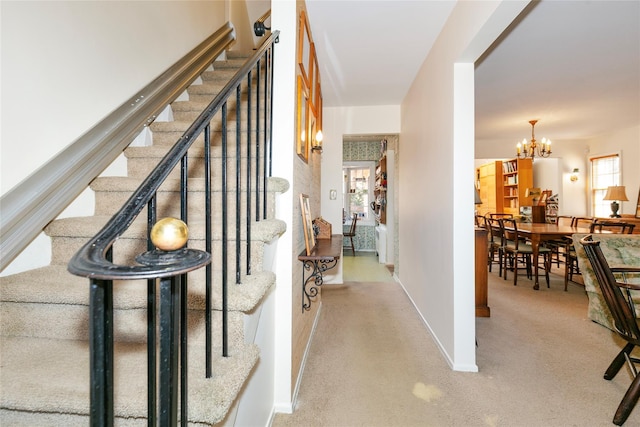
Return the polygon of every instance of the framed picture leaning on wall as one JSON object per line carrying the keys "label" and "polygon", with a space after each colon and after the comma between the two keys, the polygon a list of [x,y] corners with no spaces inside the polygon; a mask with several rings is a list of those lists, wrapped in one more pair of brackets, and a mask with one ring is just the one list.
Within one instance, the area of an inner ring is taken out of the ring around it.
{"label": "framed picture leaning on wall", "polygon": [[310,256],[316,244],[315,240],[315,236],[313,228],[312,218],[310,210],[309,196],[304,194],[300,194],[300,200],[302,220],[305,242],[307,256]]}

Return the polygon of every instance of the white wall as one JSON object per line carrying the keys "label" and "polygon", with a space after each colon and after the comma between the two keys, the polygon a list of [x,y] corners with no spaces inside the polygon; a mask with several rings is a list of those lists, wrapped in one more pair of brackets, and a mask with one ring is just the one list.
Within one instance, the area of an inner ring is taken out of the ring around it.
{"label": "white wall", "polygon": [[[272,3],[272,14],[273,28],[281,31],[280,41],[276,46],[276,59],[274,65],[274,104],[279,106],[273,111],[273,148],[275,152],[282,151],[291,155],[273,156],[273,175],[286,179],[293,184],[294,174],[294,163],[295,111],[294,106],[295,94],[296,38],[297,12],[295,0],[280,0]],[[292,294],[294,285],[292,281],[293,226],[292,218],[294,195],[291,189],[289,192],[277,198],[276,217],[286,223],[287,231],[278,241],[278,250],[274,268],[277,278],[275,298],[275,321],[276,327],[274,340],[275,356],[274,389],[275,411],[280,412],[292,412],[293,396],[291,387],[292,369]]]}
{"label": "white wall", "polygon": [[[269,32],[263,37],[256,37],[253,30],[253,23],[270,9],[271,3],[269,0],[248,0],[246,1],[231,1],[230,6],[230,20],[236,28],[237,42],[233,49],[243,52],[249,52],[261,44]],[[271,21],[268,19],[265,24],[269,28]]]}
{"label": "white wall", "polygon": [[117,2],[35,1],[31,2],[2,2],[2,129],[1,190],[3,194],[48,160],[221,26],[224,22],[224,2],[162,2]]}
{"label": "white wall", "polygon": [[400,280],[423,318],[448,362],[454,370],[477,371],[475,359],[475,318],[473,252],[473,172],[474,120],[473,63],[529,2],[506,1],[502,2],[458,2],[436,43],[420,70],[402,105],[402,124],[399,169],[399,220]]}
{"label": "white wall", "polygon": [[[619,153],[621,158],[622,185],[626,186],[626,193],[629,200],[621,203],[620,214],[635,214],[640,188],[640,123],[639,125],[595,138],[589,141],[589,149],[585,156],[595,156],[603,154]],[[588,178],[587,170],[585,166],[585,182]]]}

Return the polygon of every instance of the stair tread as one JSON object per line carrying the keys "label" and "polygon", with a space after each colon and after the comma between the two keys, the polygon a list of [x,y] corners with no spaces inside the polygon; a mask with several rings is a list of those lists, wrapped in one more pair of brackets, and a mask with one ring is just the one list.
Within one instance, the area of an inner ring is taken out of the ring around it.
{"label": "stair tread", "polygon": [[[173,144],[169,145],[153,145],[141,147],[129,147],[123,152],[128,159],[135,158],[162,158],[171,149]],[[200,144],[192,146],[189,150],[188,155],[189,158],[204,158],[204,147]],[[218,145],[211,145],[211,156],[215,158],[221,158],[221,147]],[[241,146],[243,150],[242,149],[241,157],[245,156],[247,144],[243,142]],[[228,144],[230,153],[232,150],[235,146],[235,137],[232,143]],[[254,156],[255,148],[251,155]]]}
{"label": "stair tread", "polygon": [[[53,340],[42,338],[2,337],[0,341],[2,358],[0,408],[23,411],[89,415],[89,362],[88,341]],[[219,348],[213,351],[213,378],[204,378],[204,349],[198,346],[190,346],[189,357],[189,421],[212,424],[222,420],[258,359],[258,348],[253,344],[229,349],[230,357],[222,357]],[[146,419],[146,370],[139,367],[146,366],[146,344],[134,343],[117,343],[115,362],[115,417],[136,418]]]}
{"label": "stair tread", "polygon": [[[53,304],[66,305],[89,305],[89,282],[87,278],[76,276],[68,272],[64,265],[52,265],[12,275],[0,277],[0,302]],[[243,276],[241,284],[229,283],[227,288],[228,296],[228,310],[233,311],[249,312],[257,306],[267,292],[275,283],[275,275],[271,272],[264,271],[254,273],[248,276]],[[147,295],[146,280],[127,280],[114,282],[114,309],[128,310],[137,309],[147,309]],[[189,310],[205,310],[204,288],[198,283],[192,283],[189,292]],[[221,310],[221,290],[214,287],[213,292],[213,310]]]}
{"label": "stair tread", "polygon": [[[136,190],[142,182],[139,178],[123,177],[100,177],[91,182],[91,189],[95,191],[105,191],[132,192]],[[288,191],[288,181],[281,178],[270,177],[268,180],[267,188],[269,192],[282,193]],[[200,192],[205,190],[205,178],[189,178],[188,189],[191,192]],[[179,191],[181,180],[168,178],[158,191],[162,192],[165,191],[172,192]],[[221,183],[218,179],[212,182],[212,190],[217,191],[221,191]]]}
{"label": "stair tread", "polygon": [[[45,233],[51,237],[58,237],[91,238],[111,219],[111,216],[105,215],[96,215],[88,217],[73,217],[58,219],[50,223],[45,229]],[[254,222],[252,226],[252,240],[257,241],[268,242],[281,235],[286,231],[286,223],[280,220],[274,219],[266,219],[258,222]],[[204,219],[200,218],[192,218],[187,222],[193,227],[190,227],[190,240],[200,240],[204,239]],[[120,237],[122,239],[128,236],[136,236],[129,238],[138,238],[137,236],[145,236],[146,232],[146,222],[142,221],[140,222],[134,222],[124,235]]]}

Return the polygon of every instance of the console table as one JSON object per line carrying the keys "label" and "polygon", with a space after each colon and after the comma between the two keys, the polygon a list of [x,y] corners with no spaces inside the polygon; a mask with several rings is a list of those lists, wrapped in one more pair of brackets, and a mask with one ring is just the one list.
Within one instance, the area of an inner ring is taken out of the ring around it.
{"label": "console table", "polygon": [[298,255],[298,260],[303,262],[302,293],[302,312],[310,309],[312,300],[318,293],[318,289],[323,283],[323,273],[330,269],[334,268],[337,264],[342,252],[343,238],[342,234],[335,234],[329,239],[318,239],[311,254],[307,255],[306,249]]}

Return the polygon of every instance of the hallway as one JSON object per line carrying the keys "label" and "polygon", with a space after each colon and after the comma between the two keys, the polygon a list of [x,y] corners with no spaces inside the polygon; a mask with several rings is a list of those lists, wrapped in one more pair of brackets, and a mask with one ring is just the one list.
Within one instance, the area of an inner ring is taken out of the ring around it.
{"label": "hallway", "polygon": [[378,258],[374,252],[356,252],[355,256],[351,255],[351,251],[347,251],[347,253],[343,253],[342,259],[343,263],[343,278],[344,282],[393,282],[394,280],[388,267],[378,262]]}
{"label": "hallway", "polygon": [[[275,414],[272,426],[346,427],[357,426],[379,427],[440,426],[609,426],[615,410],[631,379],[625,371],[610,382],[602,379],[602,374],[621,345],[610,331],[587,319],[587,299],[582,286],[573,283],[565,293],[562,276],[552,275],[550,288],[533,291],[525,279],[519,287],[493,273],[489,274],[489,300],[492,317],[476,319],[478,373],[452,371],[429,332],[400,285],[373,264],[375,256],[346,256],[344,266],[345,284],[324,285],[320,316],[306,362],[293,414]],[[378,280],[390,279],[386,282],[356,282],[376,269]],[[640,414],[636,408],[629,419],[628,425],[640,424]]]}

